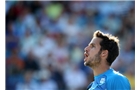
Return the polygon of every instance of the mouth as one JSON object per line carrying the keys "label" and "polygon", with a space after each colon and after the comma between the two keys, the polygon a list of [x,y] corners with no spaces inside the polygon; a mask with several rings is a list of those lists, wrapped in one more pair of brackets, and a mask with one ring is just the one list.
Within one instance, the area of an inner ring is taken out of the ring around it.
{"label": "mouth", "polygon": [[84,57],[85,55],[84,61],[86,61],[89,55],[87,52],[84,52]]}

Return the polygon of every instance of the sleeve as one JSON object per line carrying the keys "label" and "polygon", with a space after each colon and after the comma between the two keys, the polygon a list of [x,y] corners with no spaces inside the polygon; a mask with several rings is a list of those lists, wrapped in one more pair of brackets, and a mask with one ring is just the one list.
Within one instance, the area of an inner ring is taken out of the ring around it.
{"label": "sleeve", "polygon": [[114,78],[109,80],[108,84],[107,88],[108,86],[108,90],[131,90],[130,84],[127,78],[125,77],[116,77]]}

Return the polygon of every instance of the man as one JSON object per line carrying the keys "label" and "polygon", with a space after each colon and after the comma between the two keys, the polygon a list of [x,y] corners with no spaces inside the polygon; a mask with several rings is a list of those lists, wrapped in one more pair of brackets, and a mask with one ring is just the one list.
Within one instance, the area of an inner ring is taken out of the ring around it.
{"label": "man", "polygon": [[94,34],[92,39],[88,46],[85,48],[84,57],[85,55],[84,61],[84,65],[89,67],[92,68],[94,75],[94,81],[88,86],[87,90],[129,90],[131,89],[130,84],[127,78],[123,75],[118,72],[117,72],[112,68],[110,67],[113,62],[119,54],[119,41],[117,37],[113,36],[110,34],[105,34],[99,30],[97,30]]}

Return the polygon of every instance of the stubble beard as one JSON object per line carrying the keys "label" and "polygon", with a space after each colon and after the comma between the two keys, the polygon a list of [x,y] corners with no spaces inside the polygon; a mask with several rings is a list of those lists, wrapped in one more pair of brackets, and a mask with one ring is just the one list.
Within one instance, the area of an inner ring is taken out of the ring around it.
{"label": "stubble beard", "polygon": [[96,54],[94,58],[90,58],[87,62],[84,62],[84,65],[87,66],[88,66],[92,68],[96,68],[100,65],[101,61],[100,53]]}

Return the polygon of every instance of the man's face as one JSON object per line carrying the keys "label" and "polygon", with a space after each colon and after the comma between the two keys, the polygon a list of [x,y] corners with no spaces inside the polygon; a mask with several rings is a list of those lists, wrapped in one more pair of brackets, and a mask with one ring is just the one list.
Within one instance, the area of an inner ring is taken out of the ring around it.
{"label": "man's face", "polygon": [[94,37],[89,44],[85,49],[84,56],[85,56],[84,61],[84,65],[86,66],[93,67],[94,68],[99,66],[101,61],[100,52],[100,47],[101,49],[100,42],[102,39],[95,37]]}

